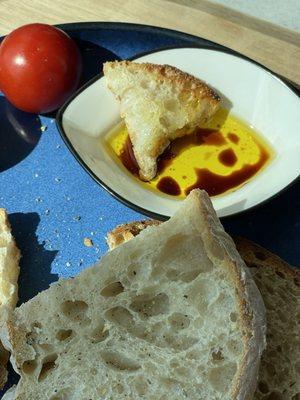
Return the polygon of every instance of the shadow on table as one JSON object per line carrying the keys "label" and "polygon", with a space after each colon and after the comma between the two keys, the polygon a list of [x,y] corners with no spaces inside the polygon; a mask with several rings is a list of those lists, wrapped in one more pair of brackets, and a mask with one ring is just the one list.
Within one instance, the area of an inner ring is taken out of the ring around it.
{"label": "shadow on table", "polygon": [[109,50],[105,48],[88,41],[76,38],[74,39],[80,51],[82,56],[83,66],[83,71],[80,85],[83,85],[95,76],[102,72],[102,67],[104,62],[108,61],[112,61],[119,60],[118,56]]}
{"label": "shadow on table", "polygon": [[[104,62],[109,61],[113,61],[121,59],[117,55],[105,48],[88,41],[77,38],[73,38],[77,45],[80,51],[82,57],[83,67],[81,79],[79,86],[79,90],[81,86],[82,86],[94,77],[102,72],[102,67]],[[57,111],[55,111],[44,115],[50,118],[55,118]]]}
{"label": "shadow on table", "polygon": [[24,112],[17,109],[8,102],[2,95],[0,98],[0,173],[16,165],[28,156],[38,143],[41,136],[41,123],[38,115]]}
{"label": "shadow on table", "polygon": [[9,219],[12,227],[12,232],[22,255],[20,263],[19,292],[19,303],[22,303],[30,299],[42,290],[47,289],[50,283],[57,280],[57,275],[51,273],[51,265],[58,251],[45,249],[43,245],[39,243],[35,232],[40,221],[40,216],[36,213],[14,213],[9,215]]}

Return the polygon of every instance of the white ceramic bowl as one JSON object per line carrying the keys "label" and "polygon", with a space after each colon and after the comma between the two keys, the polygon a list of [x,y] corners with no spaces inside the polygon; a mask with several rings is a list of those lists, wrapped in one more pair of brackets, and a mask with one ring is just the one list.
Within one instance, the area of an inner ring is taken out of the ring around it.
{"label": "white ceramic bowl", "polygon": [[[176,48],[151,53],[135,59],[139,62],[148,62],[173,65],[191,74],[204,80],[231,102],[231,111],[263,134],[276,151],[275,157],[264,170],[240,188],[228,194],[212,198],[213,203],[219,217],[235,214],[260,204],[278,193],[294,181],[300,175],[300,98],[284,82],[262,67],[243,58],[222,51],[202,48]],[[119,104],[107,88],[104,76],[98,76],[77,92],[72,98],[59,112],[57,118],[58,127],[66,143],[79,162],[93,177],[101,185],[119,200],[138,211],[152,217],[163,219],[172,215],[180,205],[180,200],[167,195],[156,193],[145,188],[136,181],[122,165],[118,165],[107,148],[105,136],[119,121]]]}

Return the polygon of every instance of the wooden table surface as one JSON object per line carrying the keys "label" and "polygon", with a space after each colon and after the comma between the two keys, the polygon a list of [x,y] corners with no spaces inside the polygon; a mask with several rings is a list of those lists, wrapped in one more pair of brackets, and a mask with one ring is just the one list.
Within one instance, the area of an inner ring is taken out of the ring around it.
{"label": "wooden table surface", "polygon": [[18,26],[32,22],[42,22],[52,24],[83,21],[113,21],[130,22],[153,25],[177,30],[193,34],[213,41],[231,48],[259,62],[300,86],[300,34],[244,15],[221,6],[212,5],[208,0],[90,0],[0,0],[0,35],[6,34]]}

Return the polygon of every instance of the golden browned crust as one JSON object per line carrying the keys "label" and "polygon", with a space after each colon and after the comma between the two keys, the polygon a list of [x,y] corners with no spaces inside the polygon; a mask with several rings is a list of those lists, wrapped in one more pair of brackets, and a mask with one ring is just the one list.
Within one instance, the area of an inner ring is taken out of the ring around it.
{"label": "golden browned crust", "polygon": [[111,231],[107,235],[107,242],[110,249],[112,249],[122,244],[123,243],[128,241],[139,234],[143,230],[149,226],[156,226],[162,222],[155,220],[143,220],[141,221],[136,221],[118,226]]}
{"label": "golden browned crust", "polygon": [[218,94],[210,87],[206,83],[199,79],[185,72],[184,72],[173,66],[149,63],[138,63],[125,60],[123,61],[106,62],[103,68],[105,73],[108,68],[114,68],[121,65],[125,66],[132,71],[142,71],[149,72],[154,75],[158,81],[169,81],[173,84],[175,83],[178,88],[183,91],[188,91],[194,93],[197,97],[204,98],[210,98],[211,101],[216,103],[216,104],[220,102],[220,98]]}
{"label": "golden browned crust", "polygon": [[254,268],[258,269],[262,267],[275,270],[276,275],[280,278],[284,279],[286,275],[293,278],[296,286],[300,286],[300,270],[295,267],[290,265],[279,257],[271,252],[249,240],[241,237],[235,237],[234,239],[238,250],[245,262],[249,268]]}

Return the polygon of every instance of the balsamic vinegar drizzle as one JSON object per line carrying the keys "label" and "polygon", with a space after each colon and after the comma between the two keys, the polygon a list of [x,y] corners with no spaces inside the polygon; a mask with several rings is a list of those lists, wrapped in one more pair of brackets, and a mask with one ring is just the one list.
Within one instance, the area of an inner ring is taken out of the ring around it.
{"label": "balsamic vinegar drizzle", "polygon": [[210,196],[215,196],[223,193],[229,189],[236,187],[244,183],[256,174],[266,162],[268,160],[269,156],[268,152],[262,147],[260,157],[257,163],[250,165],[246,164],[239,170],[235,171],[230,174],[226,176],[218,175],[213,173],[207,169],[195,168],[197,178],[196,182],[185,190],[185,194],[188,195],[190,191],[196,188],[200,188],[206,190]]}

